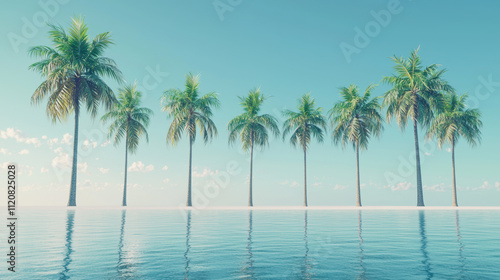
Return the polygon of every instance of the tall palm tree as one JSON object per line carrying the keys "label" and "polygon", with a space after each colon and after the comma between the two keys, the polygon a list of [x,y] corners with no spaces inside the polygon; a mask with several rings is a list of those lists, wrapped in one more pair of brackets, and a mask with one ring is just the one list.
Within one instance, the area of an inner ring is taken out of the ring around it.
{"label": "tall palm tree", "polygon": [[112,59],[103,56],[104,51],[113,43],[108,32],[97,35],[92,41],[89,37],[88,29],[81,17],[73,19],[67,34],[61,26],[50,25],[49,36],[55,47],[43,46],[32,47],[28,52],[30,56],[40,57],[40,61],[29,66],[30,69],[40,73],[45,80],[37,88],[31,98],[33,104],[40,104],[44,99],[48,98],[46,113],[53,122],[66,120],[69,115],[74,111],[75,118],[73,152],[73,157],[70,192],[68,206],[76,206],[77,160],[79,120],[80,110],[85,107],[92,117],[96,117],[100,106],[104,105],[105,109],[110,110],[116,102],[116,98],[108,85],[103,81],[103,77],[111,78],[121,83],[123,81],[121,72]]}
{"label": "tall palm tree", "polygon": [[450,94],[446,95],[445,100],[444,110],[436,116],[427,134],[428,138],[436,137],[440,148],[446,143],[451,145],[452,160],[453,206],[458,206],[456,190],[455,161],[455,146],[461,137],[465,138],[470,145],[474,146],[481,142],[481,131],[482,123],[480,119],[481,115],[480,110],[467,108],[466,104],[467,94],[459,96],[455,93]]}
{"label": "tall palm tree", "polygon": [[370,85],[366,90],[362,97],[359,93],[358,87],[354,85],[347,87],[341,88],[340,94],[343,100],[334,105],[330,112],[329,116],[333,130],[332,137],[336,145],[340,143],[344,149],[347,144],[352,144],[356,152],[357,188],[357,206],[362,206],[361,202],[360,185],[359,158],[359,148],[366,150],[371,136],[379,136],[383,128],[382,124],[383,120],[380,114],[382,107],[379,101],[379,97],[371,98],[371,93],[375,86]]}
{"label": "tall palm tree", "polygon": [[112,120],[109,130],[108,138],[113,138],[114,144],[116,147],[125,136],[125,171],[122,206],[127,206],[127,178],[128,156],[128,152],[134,154],[138,147],[140,138],[144,135],[149,142],[147,130],[153,111],[148,108],[140,107],[142,94],[141,92],[137,90],[136,83],[119,89],[118,102],[116,106],[109,112],[102,116],[101,120],[105,122]]}
{"label": "tall palm tree", "polygon": [[304,157],[304,206],[308,206],[307,199],[307,158],[306,156],[308,148],[312,138],[316,138],[318,142],[323,142],[324,138],[324,132],[326,129],[326,122],[324,117],[322,114],[322,108],[315,108],[315,101],[308,92],[299,99],[298,112],[287,110],[283,111],[283,116],[287,118],[283,125],[283,139],[284,141],[288,134],[292,134],[289,140],[293,147],[299,146],[303,149]]}
{"label": "tall palm tree", "polygon": [[277,123],[277,119],[273,115],[265,114],[259,115],[260,108],[266,97],[260,93],[260,89],[255,89],[250,91],[246,97],[238,97],[245,112],[228,122],[229,140],[229,144],[234,143],[239,136],[244,151],[250,151],[250,164],[249,187],[249,197],[248,206],[253,206],[252,190],[253,168],[253,156],[254,146],[258,146],[263,147],[268,145],[269,131],[277,137],[280,133]]}
{"label": "tall palm tree", "polygon": [[206,145],[213,137],[217,136],[217,129],[215,124],[212,120],[213,110],[219,107],[220,103],[217,97],[217,94],[213,92],[200,96],[198,89],[199,87],[199,75],[194,76],[190,73],[186,75],[185,90],[175,89],[166,90],[162,98],[162,110],[167,112],[168,116],[173,119],[168,131],[166,139],[167,143],[174,145],[179,142],[185,131],[189,139],[189,162],[188,183],[187,206],[192,206],[191,198],[192,178],[192,146],[196,140],[197,128]]}
{"label": "tall palm tree", "polygon": [[424,206],[418,135],[418,125],[425,127],[429,126],[434,116],[435,112],[440,110],[443,105],[443,92],[453,92],[453,89],[442,77],[446,70],[438,70],[438,64],[433,64],[424,68],[418,55],[418,49],[413,51],[407,60],[401,57],[399,58],[395,56],[392,58],[395,63],[394,70],[395,72],[392,76],[384,77],[382,81],[393,87],[384,96],[384,105],[387,106],[387,120],[395,119],[402,131],[410,119],[413,123],[416,158],[417,192],[417,206]]}

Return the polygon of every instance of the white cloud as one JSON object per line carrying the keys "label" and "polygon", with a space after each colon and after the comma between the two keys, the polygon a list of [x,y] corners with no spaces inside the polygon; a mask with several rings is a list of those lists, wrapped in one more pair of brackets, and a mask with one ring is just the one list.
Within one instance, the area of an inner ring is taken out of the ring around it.
{"label": "white cloud", "polygon": [[217,174],[217,171],[212,171],[211,169],[205,168],[204,168],[202,172],[198,172],[195,168],[195,170],[193,170],[193,177],[197,177],[201,178],[209,176],[213,176],[213,175]]}
{"label": "white cloud", "polygon": [[432,154],[428,152],[425,152],[424,155],[428,156],[432,156]]}
{"label": "white cloud", "polygon": [[401,182],[395,185],[387,185],[382,188],[387,189],[389,188],[393,191],[405,191],[411,188],[412,188],[412,184],[408,182],[404,181],[406,182]]}
{"label": "white cloud", "polygon": [[473,191],[482,190],[487,190],[491,188],[491,186],[489,182],[485,180],[481,186],[479,187],[474,188],[470,189]]}
{"label": "white cloud", "polygon": [[94,141],[86,139],[86,140],[83,141],[83,149],[86,150],[90,148],[91,147],[95,149],[98,145],[98,143]]}
{"label": "white cloud", "polygon": [[496,187],[497,191],[500,191],[500,182],[496,182],[495,185],[495,189]]}
{"label": "white cloud", "polygon": [[163,170],[168,170],[168,166],[165,165],[162,169]]}
{"label": "white cloud", "polygon": [[21,143],[32,144],[36,147],[37,147],[41,146],[41,142],[38,138],[34,138],[26,137],[24,135],[20,130],[12,128],[8,128],[4,131],[5,130],[0,130],[0,138],[5,139],[15,139],[16,141]]}
{"label": "white cloud", "polygon": [[99,171],[103,174],[107,174],[110,170],[111,169],[106,169],[101,167],[100,169],[99,167]]}
{"label": "white cloud", "polygon": [[333,188],[333,190],[344,190],[346,187],[347,186],[341,185],[336,184]]}
{"label": "white cloud", "polygon": [[41,138],[45,140],[47,139],[47,136],[45,135],[44,134]]}
{"label": "white cloud", "polygon": [[100,145],[101,147],[105,147],[111,143],[111,141],[109,140],[105,142]]}
{"label": "white cloud", "polygon": [[451,148],[447,148],[446,151],[450,153],[451,153]]}
{"label": "white cloud", "polygon": [[58,150],[60,149],[60,151],[54,151],[58,154],[52,161],[52,166],[55,168],[61,169],[65,169],[71,167],[71,158],[69,154],[62,151],[62,148],[55,149]]}
{"label": "white cloud", "polygon": [[48,168],[44,168],[42,167],[40,171],[40,173],[43,173],[41,174],[49,172],[49,169]]}
{"label": "white cloud", "polygon": [[0,153],[6,155],[8,151],[6,151],[8,150],[4,148],[0,148]]}
{"label": "white cloud", "polygon": [[438,184],[431,186],[424,185],[423,188],[426,190],[440,192],[445,192],[449,187],[444,184],[445,183],[441,183],[439,184]]}
{"label": "white cloud", "polygon": [[85,162],[83,163],[81,163],[77,164],[78,172],[85,173],[86,173],[88,168],[88,164]]}
{"label": "white cloud", "polygon": [[162,181],[165,183],[169,183],[170,181],[171,180],[167,178]]}
{"label": "white cloud", "polygon": [[71,145],[72,144],[71,141],[73,137],[73,135],[72,137],[69,133],[65,133],[67,134],[64,134],[62,139],[61,140],[61,144]]}
{"label": "white cloud", "polygon": [[292,181],[286,180],[279,183],[279,184],[283,186],[296,187],[300,186],[298,185],[300,184],[296,181]]}
{"label": "white cloud", "polygon": [[25,149],[24,149],[20,151],[19,154],[20,155],[24,155],[29,154],[29,150]]}
{"label": "white cloud", "polygon": [[140,161],[136,162],[133,162],[131,166],[128,169],[129,172],[140,172],[145,173],[150,172],[154,170],[154,166],[151,164],[147,166],[145,166],[145,164]]}

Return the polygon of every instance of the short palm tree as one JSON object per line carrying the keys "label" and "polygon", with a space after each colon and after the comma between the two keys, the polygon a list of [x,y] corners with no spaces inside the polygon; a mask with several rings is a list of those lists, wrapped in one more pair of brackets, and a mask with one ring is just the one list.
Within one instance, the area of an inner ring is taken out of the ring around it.
{"label": "short palm tree", "polygon": [[343,99],[336,104],[330,111],[329,117],[333,128],[332,137],[336,145],[340,143],[344,149],[347,144],[352,144],[356,152],[357,188],[357,206],[362,206],[361,202],[360,183],[359,160],[359,149],[366,149],[371,136],[379,136],[383,128],[382,124],[383,120],[380,114],[382,107],[379,101],[379,97],[370,98],[374,86],[370,85],[361,97],[359,94],[358,86],[351,85],[347,88],[341,88],[340,93]]}
{"label": "short palm tree", "polygon": [[172,122],[167,133],[166,143],[174,145],[180,141],[185,131],[189,139],[189,162],[188,183],[187,206],[192,206],[191,192],[192,184],[192,146],[195,142],[198,129],[206,144],[217,135],[217,129],[215,124],[212,120],[213,110],[219,107],[220,103],[218,99],[217,94],[213,92],[200,96],[198,89],[199,87],[199,75],[194,76],[190,73],[186,75],[185,90],[176,89],[172,89],[165,91],[162,100],[162,110],[166,112],[171,119],[172,117]]}
{"label": "short palm tree", "polygon": [[96,117],[100,106],[103,105],[108,111],[114,106],[116,99],[110,87],[103,81],[102,77],[109,77],[121,83],[123,81],[121,72],[112,59],[103,56],[104,51],[113,43],[108,32],[99,34],[92,41],[88,35],[88,29],[82,18],[74,18],[67,34],[61,26],[50,25],[49,35],[55,47],[41,46],[32,47],[29,51],[29,55],[39,57],[40,61],[32,64],[29,68],[40,73],[45,80],[37,88],[31,98],[33,104],[40,104],[44,99],[48,98],[46,113],[53,122],[66,120],[69,115],[74,112],[75,117],[73,155],[70,192],[68,206],[76,206],[77,161],[79,118],[82,107],[88,110],[92,117]]}
{"label": "short palm tree", "polygon": [[265,114],[259,115],[262,104],[266,98],[265,96],[260,93],[260,89],[256,89],[249,92],[249,94],[245,97],[239,97],[244,112],[232,120],[228,123],[229,139],[230,144],[234,143],[239,137],[244,151],[250,151],[250,164],[249,187],[249,197],[248,206],[253,206],[252,190],[253,168],[253,156],[254,146],[264,147],[268,145],[269,135],[269,131],[277,137],[280,133],[276,119],[273,115]]}
{"label": "short palm tree", "polygon": [[436,116],[427,134],[428,138],[436,137],[440,148],[446,143],[451,145],[452,160],[453,206],[458,206],[456,190],[455,161],[455,146],[460,138],[461,137],[465,138],[470,145],[474,146],[481,142],[481,131],[482,123],[480,119],[481,115],[478,109],[473,109],[467,108],[466,104],[467,94],[460,96],[454,93],[450,94],[446,95],[444,109],[441,113]]}
{"label": "short palm tree", "polygon": [[309,93],[304,95],[299,99],[298,112],[287,110],[283,111],[283,115],[286,119],[283,125],[283,141],[290,134],[292,135],[289,139],[290,143],[295,147],[299,146],[303,149],[304,157],[304,206],[308,206],[307,199],[307,150],[312,139],[312,138],[316,138],[318,142],[323,142],[324,138],[324,132],[326,129],[326,122],[324,117],[322,114],[322,108],[315,108],[315,101]]}
{"label": "short palm tree", "polygon": [[142,94],[141,92],[137,90],[136,84],[119,88],[118,103],[111,111],[106,113],[101,119],[103,122],[112,121],[112,122],[109,128],[108,138],[112,138],[115,146],[119,144],[124,137],[125,139],[125,169],[123,195],[122,206],[127,206],[127,179],[128,157],[128,152],[134,154],[137,150],[140,138],[144,135],[146,137],[146,141],[149,141],[147,130],[153,111],[148,108],[140,107]]}
{"label": "short palm tree", "polygon": [[424,206],[418,135],[418,125],[425,127],[429,126],[434,116],[435,112],[442,108],[444,99],[443,92],[453,92],[453,89],[442,77],[446,70],[438,70],[438,65],[434,64],[427,67],[422,67],[420,58],[417,49],[411,53],[410,57],[406,60],[395,56],[392,58],[395,63],[394,69],[395,73],[392,76],[384,77],[382,81],[393,87],[384,96],[384,105],[387,106],[387,121],[395,118],[401,130],[403,131],[410,119],[413,123],[416,159],[417,191],[417,206]]}

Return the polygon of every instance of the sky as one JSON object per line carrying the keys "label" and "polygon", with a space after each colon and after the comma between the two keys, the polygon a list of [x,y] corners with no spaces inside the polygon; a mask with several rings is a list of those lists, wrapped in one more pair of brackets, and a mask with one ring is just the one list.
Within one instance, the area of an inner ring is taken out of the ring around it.
{"label": "sky", "polygon": [[[29,206],[65,206],[68,200],[74,123],[71,116],[67,122],[52,124],[46,116],[44,104],[36,106],[30,103],[30,97],[42,80],[39,74],[27,69],[37,59],[27,56],[27,49],[37,45],[49,45],[47,21],[68,28],[73,16],[83,15],[91,36],[110,31],[115,43],[104,54],[115,60],[129,84],[136,81],[143,94],[143,105],[155,111],[149,129],[150,142],[142,141],[136,154],[129,155],[128,206],[177,206],[185,204],[187,188],[188,143],[186,138],[174,147],[167,145],[165,139],[170,121],[161,109],[160,99],[163,91],[172,88],[183,88],[186,73],[201,74],[200,93],[217,92],[222,105],[212,117],[219,130],[219,136],[207,145],[198,140],[193,147],[193,204],[199,207],[222,206],[243,206],[247,204],[249,157],[238,145],[228,146],[227,122],[242,112],[238,98],[257,86],[268,97],[261,111],[273,114],[282,122],[281,110],[296,108],[298,98],[309,91],[325,113],[340,99],[339,88],[355,84],[363,90],[370,84],[377,84],[373,96],[383,95],[390,87],[380,83],[382,78],[393,73],[392,55],[408,57],[411,51],[418,48],[424,65],[436,63],[447,69],[445,79],[461,94],[467,92],[470,96],[469,106],[482,111],[483,130],[481,145],[472,148],[463,140],[456,146],[456,165],[459,206],[500,206],[499,138],[500,62],[497,12],[500,7],[498,1],[484,1],[479,4],[467,1],[386,0],[382,1],[259,1],[237,0],[193,1],[103,1],[42,0],[40,1],[4,1],[0,10],[0,79],[2,87],[0,110],[0,180],[6,182],[6,166],[10,161],[19,164],[19,204]],[[416,205],[416,183],[413,133],[411,126],[402,132],[395,123],[385,123],[381,137],[372,139],[367,150],[360,153],[362,205],[384,206]],[[124,172],[124,145],[115,146],[106,139],[107,127],[84,112],[80,119],[79,166],[76,204],[83,206],[117,206],[121,204]],[[303,153],[278,137],[270,141],[269,147],[256,152],[254,160],[254,206],[293,206],[302,204]],[[356,168],[354,149],[334,146],[328,129],[325,143],[312,143],[308,152],[308,199],[311,206],[355,205]],[[440,150],[434,141],[424,139],[425,131],[420,130],[421,159],[425,203],[429,206],[451,206],[451,154],[447,145]],[[119,85],[110,80],[106,80],[116,93]],[[7,192],[1,191],[0,202],[5,204]]]}

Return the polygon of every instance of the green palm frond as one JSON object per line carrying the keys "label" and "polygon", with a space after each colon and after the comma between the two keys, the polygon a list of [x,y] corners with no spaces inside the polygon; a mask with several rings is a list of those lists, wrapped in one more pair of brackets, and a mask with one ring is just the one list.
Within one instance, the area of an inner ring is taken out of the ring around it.
{"label": "green palm frond", "polygon": [[324,139],[324,133],[326,130],[326,122],[324,117],[322,114],[322,108],[315,108],[315,101],[308,92],[300,98],[298,102],[298,112],[288,110],[284,110],[282,113],[286,119],[283,125],[283,139],[284,141],[289,134],[290,136],[289,140],[292,146],[296,146],[300,145],[303,149],[307,149],[312,139],[315,138],[318,142],[322,142]]}
{"label": "green palm frond", "polygon": [[228,140],[229,144],[233,144],[239,138],[242,144],[243,150],[248,151],[251,147],[251,145],[258,146],[262,148],[269,144],[269,133],[270,133],[277,137],[280,134],[277,120],[274,116],[267,114],[258,115],[261,109],[261,106],[266,98],[263,94],[260,93],[260,89],[257,88],[250,91],[246,97],[239,97],[241,106],[245,112],[231,120],[228,124],[229,138]]}
{"label": "green palm frond", "polygon": [[198,92],[199,86],[199,75],[194,76],[190,73],[186,74],[185,90],[175,89],[165,90],[161,100],[162,104],[162,111],[166,112],[168,117],[172,119],[167,135],[166,140],[167,144],[175,145],[179,142],[184,132],[186,132],[189,138],[191,143],[195,142],[198,129],[205,143],[207,143],[217,136],[218,132],[215,124],[212,120],[213,110],[220,108],[220,102],[216,93],[212,92],[204,95],[200,97]]}
{"label": "green palm frond", "polygon": [[102,116],[101,121],[105,123],[111,121],[108,133],[108,138],[113,138],[114,145],[118,145],[124,137],[126,140],[126,146],[131,153],[135,153],[138,147],[140,139],[143,135],[148,143],[149,139],[147,131],[153,112],[150,108],[140,107],[141,103],[142,93],[138,91],[135,83],[132,85],[126,85],[119,89],[118,101],[114,107],[108,112]]}
{"label": "green palm frond", "polygon": [[470,145],[475,146],[481,142],[481,133],[482,123],[480,119],[481,115],[480,111],[476,109],[467,108],[466,101],[469,95],[465,94],[459,96],[455,93],[450,93],[445,96],[444,100],[444,104],[442,112],[438,114],[432,123],[427,134],[427,138],[437,138],[440,149],[446,143],[456,145],[461,137],[465,138]]}
{"label": "green palm frond", "polygon": [[66,120],[69,114],[83,105],[90,113],[92,117],[96,117],[100,107],[104,106],[106,110],[110,110],[117,101],[113,92],[101,78],[111,78],[121,83],[123,82],[122,74],[112,59],[102,56],[104,52],[112,43],[108,32],[97,35],[92,41],[88,35],[88,28],[81,17],[73,19],[67,34],[61,26],[50,25],[49,37],[53,43],[53,47],[43,46],[36,46],[29,49],[28,54],[33,57],[37,57],[41,60],[32,64],[28,68],[39,73],[45,79],[35,91],[31,98],[32,104],[38,104],[48,97],[47,110],[47,115],[53,122]]}

